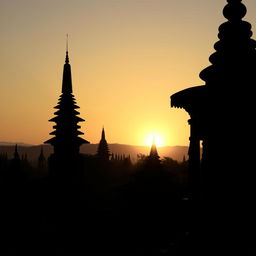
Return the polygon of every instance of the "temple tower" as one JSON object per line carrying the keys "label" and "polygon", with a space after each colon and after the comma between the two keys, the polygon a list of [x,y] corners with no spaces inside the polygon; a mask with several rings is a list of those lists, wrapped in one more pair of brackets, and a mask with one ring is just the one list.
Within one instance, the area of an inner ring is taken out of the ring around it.
{"label": "temple tower", "polygon": [[38,169],[42,170],[46,168],[47,164],[46,158],[45,158],[43,150],[43,147],[41,147],[40,153],[38,159],[38,166],[37,164]]}
{"label": "temple tower", "polygon": [[97,157],[102,160],[107,161],[108,161],[110,156],[108,144],[106,140],[104,127],[103,126],[101,137],[101,139],[98,146],[97,153]]}
{"label": "temple tower", "polygon": [[58,109],[54,114],[56,116],[48,121],[57,123],[53,127],[55,130],[49,134],[54,135],[55,136],[44,143],[52,145],[54,149],[54,153],[50,156],[49,161],[49,168],[50,174],[57,175],[72,175],[81,163],[79,163],[81,157],[79,153],[80,147],[83,144],[90,143],[79,136],[85,134],[78,129],[82,128],[77,124],[80,122],[84,122],[85,120],[79,117],[79,112],[76,110],[80,108],[76,104],[75,99],[73,93],[72,85],[71,68],[69,61],[68,49],[67,48],[65,62],[63,72],[62,89],[62,93],[59,99],[58,105],[53,108]]}
{"label": "temple tower", "polygon": [[159,157],[157,149],[154,138],[153,139],[150,151],[150,153],[148,157],[148,165],[154,168],[159,166],[160,164],[160,157]]}
{"label": "temple tower", "polygon": [[[256,44],[255,40],[251,39],[252,33],[250,23],[242,20],[246,13],[246,8],[241,2],[241,0],[229,0],[222,13],[228,21],[222,24],[219,28],[219,32],[218,36],[220,40],[214,45],[216,52],[211,55],[209,59],[212,65],[203,70],[200,74],[200,78],[205,81],[204,85],[194,87],[186,89],[171,96],[171,106],[185,109],[189,113],[190,117],[189,123],[191,128],[190,137],[189,159],[191,174],[192,186],[194,191],[202,185],[202,180],[209,182],[212,186],[216,186],[217,183],[224,188],[228,178],[229,186],[235,186],[239,174],[230,167],[231,161],[227,159],[248,159],[248,152],[242,152],[236,149],[241,148],[246,145],[245,141],[255,141],[252,115],[253,115],[254,87],[251,85],[256,84],[256,77],[255,73],[256,65]],[[221,166],[227,170],[223,174],[222,185],[219,177],[219,172],[213,171]],[[244,168],[245,161],[237,161],[233,167],[240,168]],[[200,158],[200,142],[202,142],[203,148],[203,158],[201,162]],[[203,167],[205,169],[213,169],[206,172],[199,169]]]}
{"label": "temple tower", "polygon": [[149,157],[152,159],[159,159],[160,158],[158,154],[157,148],[155,142],[155,140],[153,139],[150,151]]}
{"label": "temple tower", "polygon": [[14,156],[13,160],[18,161],[20,161],[20,157],[18,151],[18,146],[16,143],[14,152],[13,156]]}
{"label": "temple tower", "polygon": [[[243,240],[251,236],[241,236],[247,234],[246,225],[256,228],[254,215],[255,211],[252,203],[255,199],[256,193],[255,184],[255,174],[252,170],[253,162],[253,154],[251,150],[245,150],[256,143],[256,135],[254,129],[254,89],[256,82],[256,41],[252,39],[251,24],[243,20],[247,10],[241,0],[227,0],[228,4],[224,7],[223,14],[227,21],[219,27],[219,40],[214,46],[216,52],[209,57],[211,65],[200,73],[200,77],[206,84],[185,89],[171,96],[171,106],[185,109],[190,115],[189,125],[191,129],[190,136],[189,161],[190,199],[195,202],[199,202],[200,207],[204,207],[205,220],[213,235],[218,236],[218,249],[223,243],[225,250],[232,249],[231,240],[233,244],[239,242],[242,249]],[[209,221],[214,215],[216,225],[211,225]],[[200,159],[200,145],[203,145],[202,159]],[[236,209],[243,209],[243,214],[239,215]],[[231,255],[226,253],[222,249],[222,254]],[[226,231],[226,238],[223,236]]]}

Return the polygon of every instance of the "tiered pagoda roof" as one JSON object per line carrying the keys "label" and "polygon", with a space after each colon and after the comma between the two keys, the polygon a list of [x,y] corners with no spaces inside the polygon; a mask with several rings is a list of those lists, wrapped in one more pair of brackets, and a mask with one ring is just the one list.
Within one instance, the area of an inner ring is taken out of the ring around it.
{"label": "tiered pagoda roof", "polygon": [[53,114],[57,115],[48,121],[57,123],[53,127],[55,130],[49,134],[53,135],[55,136],[44,143],[51,144],[54,148],[54,153],[63,155],[64,154],[78,154],[81,145],[89,142],[78,136],[85,134],[78,130],[82,127],[77,124],[84,121],[86,121],[78,116],[80,113],[75,109],[79,109],[79,106],[76,105],[75,97],[72,93],[72,84],[71,67],[69,63],[69,58],[68,51],[66,51],[66,56],[63,73],[62,92],[59,99],[58,105],[54,107],[57,111]]}
{"label": "tiered pagoda roof", "polygon": [[246,13],[246,6],[240,2],[243,0],[227,0],[228,3],[223,10],[223,14],[227,21],[220,26],[218,36],[220,40],[214,45],[216,52],[211,55],[209,59],[212,65],[203,70],[200,74],[200,78],[205,81],[205,85],[189,88],[179,92],[171,96],[171,106],[174,107],[183,108],[190,113],[194,111],[197,108],[202,108],[207,101],[209,94],[214,98],[213,91],[217,95],[216,102],[219,96],[224,101],[230,101],[229,95],[235,93],[238,101],[240,96],[239,91],[244,84],[248,83],[247,87],[252,80],[255,80],[254,76],[256,68],[256,41],[251,38],[252,34],[251,28],[251,24],[242,20]]}

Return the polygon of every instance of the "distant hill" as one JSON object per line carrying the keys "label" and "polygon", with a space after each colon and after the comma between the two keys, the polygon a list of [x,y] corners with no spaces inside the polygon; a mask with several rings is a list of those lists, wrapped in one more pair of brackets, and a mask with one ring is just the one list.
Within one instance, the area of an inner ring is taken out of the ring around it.
{"label": "distant hill", "polygon": [[0,140],[0,146],[15,146],[17,144],[24,147],[29,147],[34,145],[20,142],[1,142]]}
{"label": "distant hill", "polygon": [[[137,155],[140,154],[149,155],[150,148],[146,146],[138,146],[119,144],[109,144],[109,148],[111,153],[115,154],[130,155],[133,161],[137,161]],[[36,163],[42,146],[45,156],[47,157],[53,152],[53,148],[48,145],[40,145],[32,146],[24,143],[18,144],[18,151],[21,156],[27,154],[28,160],[32,162]],[[167,146],[165,147],[159,147],[158,152],[161,157],[169,157],[182,162],[184,155],[187,159],[188,147],[186,146]],[[0,153],[7,153],[8,157],[11,158],[13,157],[14,149],[16,143],[9,143],[0,143]],[[88,154],[96,154],[97,150],[98,144],[86,144],[81,147],[81,153]]]}

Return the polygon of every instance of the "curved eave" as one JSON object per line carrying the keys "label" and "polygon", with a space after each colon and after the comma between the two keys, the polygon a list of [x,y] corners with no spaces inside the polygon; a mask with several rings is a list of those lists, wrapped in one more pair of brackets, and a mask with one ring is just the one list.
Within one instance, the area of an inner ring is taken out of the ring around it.
{"label": "curved eave", "polygon": [[90,142],[82,138],[78,137],[79,140],[81,144],[90,144]]}
{"label": "curved eave", "polygon": [[171,107],[182,108],[183,108],[187,111],[188,111],[193,108],[195,108],[202,105],[202,102],[206,95],[206,86],[204,85],[200,86],[198,86],[189,88],[178,92],[172,95],[171,98]]}

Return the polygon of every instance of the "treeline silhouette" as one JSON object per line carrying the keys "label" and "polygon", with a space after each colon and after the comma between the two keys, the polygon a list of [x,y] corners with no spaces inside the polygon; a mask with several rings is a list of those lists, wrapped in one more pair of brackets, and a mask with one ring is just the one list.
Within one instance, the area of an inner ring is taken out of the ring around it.
{"label": "treeline silhouette", "polygon": [[133,255],[153,252],[157,255],[170,250],[176,245],[177,234],[185,235],[186,229],[180,233],[186,221],[185,201],[187,182],[187,161],[179,162],[167,157],[155,162],[149,156],[139,155],[137,163],[132,163],[128,156],[118,156],[110,155],[109,159],[102,159],[97,155],[82,155],[84,166],[83,173],[84,179],[77,181],[73,180],[57,181],[50,178],[42,151],[39,156],[37,166],[31,166],[25,155],[19,156],[17,146],[14,151],[13,158],[9,159],[5,154],[1,154],[0,159],[1,206],[2,211],[1,224],[1,234],[3,238],[1,245],[1,252],[22,253],[37,255],[74,253],[93,252],[129,253]]}

